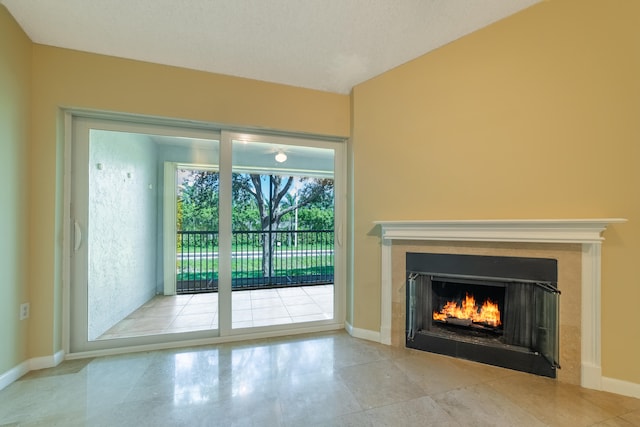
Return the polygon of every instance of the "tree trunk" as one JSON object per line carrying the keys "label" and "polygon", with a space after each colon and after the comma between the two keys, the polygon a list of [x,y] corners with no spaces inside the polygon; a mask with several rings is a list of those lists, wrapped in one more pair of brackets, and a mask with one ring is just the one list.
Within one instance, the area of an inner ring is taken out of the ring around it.
{"label": "tree trunk", "polygon": [[268,228],[263,231],[262,260],[262,266],[263,276],[268,279],[271,279],[275,274],[275,264],[273,256],[272,257],[276,243],[276,232],[274,231],[270,233]]}

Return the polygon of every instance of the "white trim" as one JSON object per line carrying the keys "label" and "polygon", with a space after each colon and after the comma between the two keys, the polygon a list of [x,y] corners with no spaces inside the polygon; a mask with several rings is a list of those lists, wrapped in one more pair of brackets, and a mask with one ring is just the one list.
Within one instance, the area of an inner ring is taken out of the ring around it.
{"label": "white trim", "polygon": [[20,378],[24,375],[29,372],[29,361],[25,361],[4,373],[0,374],[0,390],[2,390]]}
{"label": "white trim", "polygon": [[596,243],[602,241],[601,233],[605,230],[608,224],[626,222],[626,219],[616,218],[606,218],[604,219],[554,219],[532,220],[469,220],[447,221],[432,220],[418,221],[375,221],[374,224],[380,225],[382,229],[382,238],[390,240],[434,240],[459,241],[525,242],[562,243]]}
{"label": "white trim", "polygon": [[232,243],[233,224],[232,217],[233,195],[232,184],[233,162],[233,150],[232,143],[233,135],[222,129],[219,148],[219,161],[220,166],[219,177],[218,202],[220,207],[218,221],[219,237],[218,308],[219,336],[224,337],[233,335],[232,326],[233,311],[232,306]]}
{"label": "white trim", "polygon": [[601,256],[601,244],[582,244],[582,264],[581,321],[581,384],[585,387],[600,390],[602,386],[601,351],[601,305],[600,301],[601,289],[601,276],[600,272]]}
{"label": "white trim", "polygon": [[60,364],[64,359],[65,351],[60,351],[52,355],[34,358],[29,360],[29,371],[42,369],[54,367]]}
{"label": "white trim", "polygon": [[[227,190],[220,193],[220,203],[227,203],[230,207],[231,193],[230,183],[223,183],[225,174],[231,174],[231,149],[230,140],[225,149],[223,134],[227,135],[252,133],[251,137],[262,142],[270,142],[286,145],[300,145],[335,149],[335,179],[346,180],[346,165],[343,159],[347,138],[343,137],[277,131],[273,130],[222,125],[157,117],[132,115],[98,111],[67,108],[63,110],[72,124],[72,129],[66,129],[65,137],[68,142],[68,155],[73,154],[73,129],[79,121],[90,123],[92,128],[119,131],[127,130],[132,132],[172,136],[190,136],[197,138],[209,139],[211,133],[219,134],[221,146],[220,159],[227,159],[228,165],[220,165],[221,187],[226,186]],[[74,274],[71,249],[67,251],[63,262],[70,268],[69,277],[63,280],[63,348],[69,358],[74,358],[78,354],[99,353],[103,350],[84,350],[109,345],[118,345],[121,340],[97,341],[88,342],[81,338],[87,334],[78,333],[72,335],[73,327],[87,323],[86,318],[82,321],[71,321],[77,317],[81,319],[79,304],[74,304],[74,298],[82,300],[82,295],[74,297],[77,287],[72,286]],[[299,329],[288,329],[280,325],[271,326],[273,332],[259,332],[255,335],[231,329],[231,305],[223,303],[230,300],[230,284],[228,289],[221,285],[219,303],[220,329],[216,332],[222,336],[235,333],[241,339],[248,339],[252,337],[283,335],[293,333],[299,333]],[[347,269],[342,261],[336,264],[334,272],[334,318],[326,321],[343,326],[346,292],[345,278]],[[341,214],[336,207],[336,240],[342,240],[343,234],[339,219],[345,220],[347,209],[343,206]],[[231,282],[230,267],[224,267],[219,273],[220,283]],[[220,263],[226,265],[224,255],[230,261],[231,251],[231,244],[221,239],[220,246],[228,248],[226,256],[222,251]],[[188,335],[185,340],[168,343],[160,342],[158,348],[167,348],[168,344],[172,346],[184,346],[190,342]],[[231,230],[230,212],[227,219],[220,218],[220,232],[224,234],[224,230]],[[68,223],[65,243],[69,248],[72,244],[73,223]],[[73,180],[69,179],[69,188],[65,187],[65,197],[71,202],[73,198],[72,186]],[[324,321],[319,321],[318,326],[303,328],[310,332],[326,328]],[[344,257],[341,241],[336,246],[335,259]],[[72,171],[73,155],[65,163],[65,171],[68,175]],[[226,338],[216,341],[209,338],[204,343],[235,341],[235,338]],[[336,186],[336,201],[339,193],[343,193],[343,202],[346,202],[346,189],[340,190]],[[68,217],[70,222],[75,214],[70,208]],[[137,347],[121,347],[125,349],[139,348]],[[80,338],[73,340],[76,335]]]}
{"label": "white trim", "polygon": [[176,207],[177,203],[176,184],[176,179],[177,163],[166,161],[163,166],[164,170],[163,201],[163,279],[164,282],[163,289],[163,295],[176,295],[176,289]]}
{"label": "white trim", "polygon": [[346,237],[347,221],[347,180],[346,147],[343,143],[334,145],[334,248],[334,293],[333,295],[334,307],[333,317],[334,321],[344,322],[346,315],[346,294],[347,272],[347,241]]}
{"label": "white trim", "polygon": [[602,390],[608,392],[617,394],[636,398],[640,398],[640,384],[625,381],[606,377],[602,377]]}
{"label": "white trim", "polygon": [[[254,332],[208,338],[182,340],[180,341],[172,341],[141,345],[124,347],[116,347],[98,350],[93,350],[68,354],[65,357],[66,360],[73,360],[91,357],[99,357],[138,352],[163,350],[175,348],[185,348],[195,346],[210,345],[276,337],[289,336],[312,333],[324,332],[345,329],[344,323],[329,323],[312,326],[300,327],[292,329],[271,329],[258,332]],[[286,334],[282,333],[286,330]]]}
{"label": "white trim", "polygon": [[624,218],[606,218],[604,219],[565,219],[519,220],[400,221],[376,221],[375,225],[380,225],[382,238],[381,251],[381,313],[380,342],[387,344],[391,343],[392,271],[392,262],[391,258],[392,240],[415,240],[513,242],[546,243],[582,243],[581,362],[581,386],[600,390],[603,386],[601,367],[601,305],[600,301],[601,279],[600,274],[602,233],[609,224],[627,222]]}
{"label": "white trim", "polygon": [[[64,159],[63,182],[63,209],[62,234],[62,254],[63,258],[62,269],[62,317],[61,321],[62,327],[61,335],[63,348],[65,352],[69,352],[70,332],[70,304],[69,304],[71,292],[70,288],[71,278],[71,255],[72,241],[76,238],[75,234],[76,230],[72,225],[73,219],[72,215],[71,196],[71,173],[72,151],[73,117],[70,112],[64,111]],[[72,228],[74,234],[72,240]]]}
{"label": "white trim", "polygon": [[381,315],[380,338],[380,342],[384,344],[391,345],[392,307],[392,241],[388,239],[383,239],[382,244],[381,262],[382,268],[381,275],[382,281],[381,304]]}
{"label": "white trim", "polygon": [[363,339],[375,342],[381,342],[381,335],[379,332],[365,329],[358,328],[354,328],[349,322],[345,322],[345,329],[349,335],[355,338]]}
{"label": "white trim", "polygon": [[4,373],[0,374],[0,390],[5,388],[26,374],[31,371],[54,367],[59,365],[64,360],[65,352],[61,350],[53,355],[34,358],[24,361],[18,365]]}

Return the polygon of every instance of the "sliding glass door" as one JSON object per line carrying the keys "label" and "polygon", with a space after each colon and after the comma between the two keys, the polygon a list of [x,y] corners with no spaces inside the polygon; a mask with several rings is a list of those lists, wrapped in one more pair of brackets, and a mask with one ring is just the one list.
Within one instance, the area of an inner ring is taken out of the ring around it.
{"label": "sliding glass door", "polygon": [[[218,133],[90,119],[77,118],[73,120],[71,183],[71,205],[73,244],[71,249],[70,350],[74,352],[153,343],[173,335],[206,331],[209,335],[217,326],[217,299],[210,295],[203,295],[196,301],[193,294],[182,293],[176,288],[178,271],[176,220],[179,216],[175,195],[181,175],[164,164],[190,163],[197,161],[212,169],[217,169],[219,148]],[[218,228],[212,219],[207,228]],[[167,270],[171,279],[165,280]]]}
{"label": "sliding glass door", "polygon": [[326,144],[289,138],[237,134],[229,136],[232,147],[232,246],[231,269],[232,293],[232,329],[294,324],[313,321],[334,320],[335,200],[335,151]]}
{"label": "sliding glass door", "polygon": [[70,250],[69,347],[71,353],[190,339],[213,339],[220,336],[342,323],[343,260],[340,235],[344,201],[342,145],[338,142],[133,123],[75,117],[72,122],[71,206],[72,242]]}

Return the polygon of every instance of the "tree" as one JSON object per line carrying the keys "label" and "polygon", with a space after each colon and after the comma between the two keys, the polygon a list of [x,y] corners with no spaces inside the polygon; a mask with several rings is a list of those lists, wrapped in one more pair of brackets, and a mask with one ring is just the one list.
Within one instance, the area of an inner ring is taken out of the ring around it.
{"label": "tree", "polygon": [[[234,208],[232,213],[234,230],[251,230],[257,228],[263,232],[262,247],[262,269],[265,277],[271,276],[273,270],[272,249],[275,244],[276,235],[275,231],[279,230],[281,221],[288,215],[306,207],[310,208],[305,214],[305,223],[312,227],[322,225],[321,229],[330,229],[333,225],[333,180],[316,178],[273,175],[234,173],[232,185]],[[217,230],[219,177],[218,173],[213,171],[189,171],[185,178],[186,184],[181,187],[178,201],[179,213],[183,230],[210,231]]]}
{"label": "tree", "polygon": [[[264,277],[271,277],[273,270],[273,260],[270,254],[275,244],[276,234],[272,232],[278,230],[281,221],[286,215],[314,202],[328,199],[333,200],[333,179],[327,179],[274,175],[244,174],[234,174],[234,197],[241,201],[251,198],[255,201],[259,212],[261,230],[263,234],[262,257],[262,268]],[[290,197],[287,204],[282,201],[294,190],[297,197]],[[291,189],[296,181],[302,186],[298,189]]]}
{"label": "tree", "polygon": [[178,216],[181,220],[181,229],[189,231],[213,231],[217,230],[218,215],[219,174],[215,171],[204,171],[182,171],[184,184],[179,185],[178,198]]}

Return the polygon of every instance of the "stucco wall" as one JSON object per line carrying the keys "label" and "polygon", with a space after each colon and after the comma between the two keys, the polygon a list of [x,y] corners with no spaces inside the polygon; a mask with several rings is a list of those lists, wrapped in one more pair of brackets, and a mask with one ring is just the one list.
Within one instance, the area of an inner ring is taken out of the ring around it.
{"label": "stucco wall", "polygon": [[158,206],[156,193],[157,189],[157,152],[155,144],[146,135],[98,130],[90,130],[88,171],[89,176],[87,243],[89,253],[88,272],[88,330],[89,340],[93,340],[156,295],[156,256],[157,240],[156,227]]}

